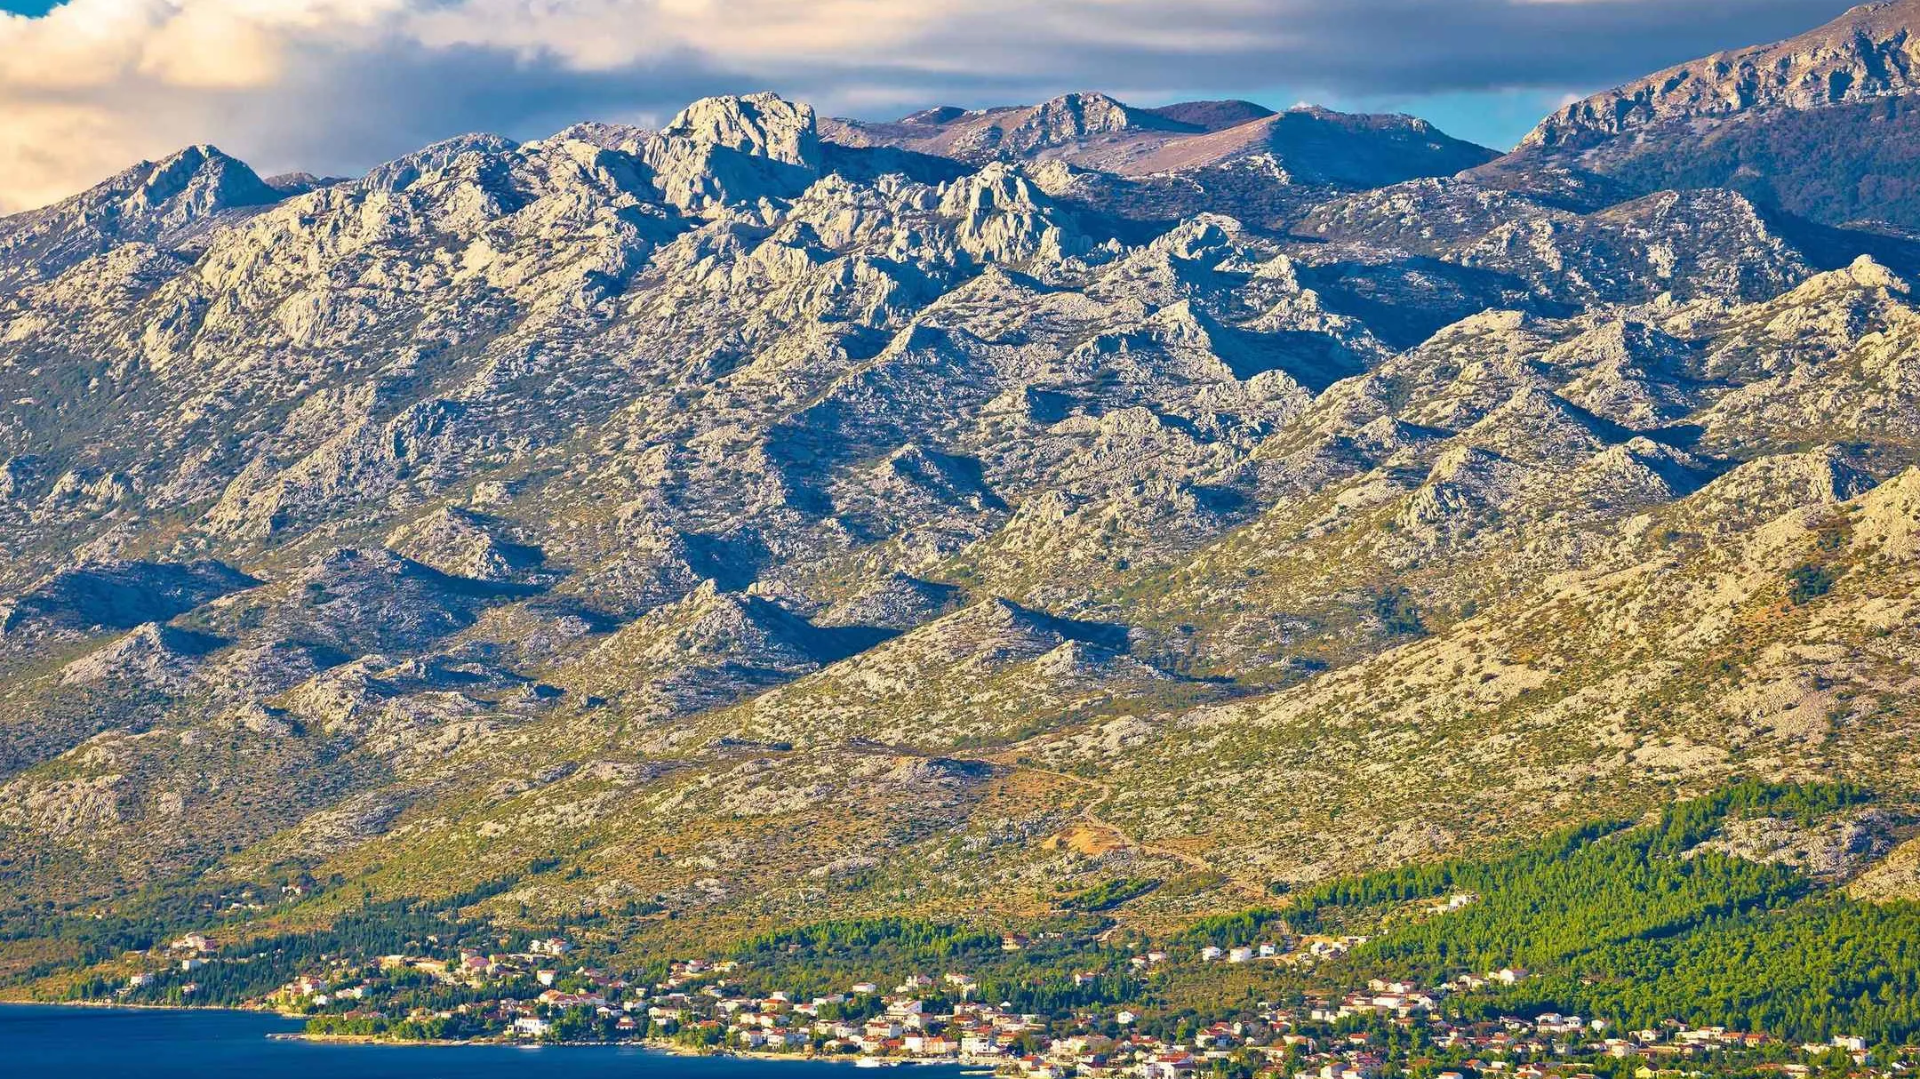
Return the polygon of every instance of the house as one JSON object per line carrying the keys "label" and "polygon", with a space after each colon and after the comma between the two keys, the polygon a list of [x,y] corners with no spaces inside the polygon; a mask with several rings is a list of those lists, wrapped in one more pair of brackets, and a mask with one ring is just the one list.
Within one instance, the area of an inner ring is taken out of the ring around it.
{"label": "house", "polygon": [[516,1036],[522,1037],[539,1038],[548,1036],[552,1030],[552,1024],[545,1019],[529,1016],[522,1016],[515,1019],[513,1025],[513,1030]]}
{"label": "house", "polygon": [[214,949],[209,939],[198,933],[189,933],[171,943],[170,948],[176,950],[209,951]]}
{"label": "house", "polygon": [[1156,1054],[1142,1064],[1140,1073],[1143,1079],[1184,1079],[1195,1071],[1195,1063],[1192,1057],[1184,1053],[1176,1054]]}
{"label": "house", "polygon": [[131,975],[127,981],[128,988],[140,988],[153,984],[156,980],[155,974],[143,972]]}
{"label": "house", "polygon": [[1004,1047],[1000,1044],[996,1035],[992,1033],[969,1032],[961,1037],[960,1047],[963,1055],[971,1057],[987,1057],[1004,1055]]}
{"label": "house", "polygon": [[943,1035],[920,1032],[909,1032],[902,1039],[902,1045],[906,1052],[917,1055],[930,1056],[943,1056],[952,1054],[957,1048],[957,1044]]}
{"label": "house", "polygon": [[1224,950],[1216,946],[1208,945],[1201,950],[1200,957],[1203,961],[1219,961],[1225,954]]}
{"label": "house", "polygon": [[1228,953],[1228,962],[1233,963],[1243,963],[1251,961],[1254,957],[1254,952],[1251,947],[1241,946],[1232,948]]}

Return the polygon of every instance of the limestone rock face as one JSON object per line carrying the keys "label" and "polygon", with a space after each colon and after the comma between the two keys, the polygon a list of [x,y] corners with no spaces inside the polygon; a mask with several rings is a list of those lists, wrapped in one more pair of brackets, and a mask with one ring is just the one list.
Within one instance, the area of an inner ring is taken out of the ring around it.
{"label": "limestone rock face", "polygon": [[692,104],[676,116],[660,133],[670,139],[684,139],[804,168],[818,169],[821,162],[820,143],[812,107],[787,101],[770,92],[739,97],[708,98]]}
{"label": "limestone rock face", "polygon": [[739,97],[710,98],[697,102],[680,113],[656,136],[646,140],[641,154],[665,200],[680,209],[697,210],[716,204],[752,204],[763,198],[790,198],[804,190],[822,172],[823,154],[813,111],[809,106],[788,102],[770,93]]}

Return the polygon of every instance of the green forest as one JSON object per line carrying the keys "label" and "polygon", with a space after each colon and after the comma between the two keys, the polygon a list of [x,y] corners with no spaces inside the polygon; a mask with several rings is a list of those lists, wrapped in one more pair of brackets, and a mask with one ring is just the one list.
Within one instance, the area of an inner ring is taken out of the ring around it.
{"label": "green forest", "polygon": [[[1888,1044],[1920,1037],[1920,903],[1861,903],[1821,888],[1798,871],[1697,849],[1733,815],[1752,814],[1807,821],[1868,800],[1868,792],[1850,785],[1745,783],[1670,808],[1651,826],[1600,823],[1562,832],[1496,857],[1403,868],[1330,884],[1303,894],[1288,915],[1296,927],[1315,928],[1377,914],[1386,927],[1352,955],[1357,968],[1433,980],[1508,967],[1525,968],[1535,976],[1478,999],[1486,1014],[1558,1011],[1608,1018],[1638,1028],[1671,1019],[1814,1040],[1845,1032]],[[1405,905],[1464,892],[1477,898],[1459,911],[1423,917],[1406,912]]]}

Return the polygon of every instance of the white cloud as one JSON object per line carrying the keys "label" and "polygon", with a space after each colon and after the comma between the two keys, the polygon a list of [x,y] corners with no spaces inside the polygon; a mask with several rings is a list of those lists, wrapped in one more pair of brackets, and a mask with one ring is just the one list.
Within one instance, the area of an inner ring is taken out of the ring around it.
{"label": "white cloud", "polygon": [[1414,95],[1427,92],[1599,85],[1752,36],[1779,36],[1844,10],[1844,0],[1237,0],[73,0],[42,18],[0,17],[0,211],[36,205],[79,189],[133,162],[202,140],[215,143],[264,169],[354,170],[440,137],[482,127],[525,137],[583,118],[654,119],[701,94],[771,87],[834,111],[884,112],[946,101],[980,105],[1090,87],[1162,97],[1287,92]]}

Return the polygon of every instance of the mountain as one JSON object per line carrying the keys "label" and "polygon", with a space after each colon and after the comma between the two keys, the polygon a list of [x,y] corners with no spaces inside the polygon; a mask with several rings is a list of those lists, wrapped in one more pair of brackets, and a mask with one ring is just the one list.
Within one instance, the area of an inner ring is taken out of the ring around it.
{"label": "mountain", "polygon": [[279,201],[284,191],[260,179],[248,166],[209,145],[190,147],[159,162],[142,162],[92,190],[44,208],[0,220],[0,290],[15,290],[30,281],[48,280],[77,262],[136,241],[175,249],[192,244],[196,233],[209,228],[213,222],[231,219]]}
{"label": "mountain", "polygon": [[[205,149],[135,170],[50,209],[0,223],[0,758],[0,989],[23,995],[95,984],[164,926],[248,936],[346,926],[408,934],[454,921],[516,940],[567,930],[612,956],[689,955],[803,921],[914,915],[1022,931],[1099,910],[1098,932],[1164,934],[1359,871],[1481,853],[1556,828],[1638,817],[1740,781],[1845,781],[1870,790],[1889,822],[1916,820],[1914,558],[1920,530],[1920,256],[1899,235],[1809,221],[1777,202],[1718,186],[1643,191],[1556,138],[1499,161],[1415,121],[1210,102],[1138,110],[1097,94],[982,114],[940,108],[884,126],[822,121],[808,105],[759,94],[696,101],[659,130],[589,122],[528,143],[479,133],[435,143],[347,181],[265,180]],[[1831,862],[1863,895],[1910,895],[1910,865],[1874,851]],[[1591,152],[1661,129],[1661,120],[1595,134]]]}
{"label": "mountain", "polygon": [[1490,150],[1450,138],[1419,119],[1403,116],[1356,116],[1306,106],[1278,113],[1244,101],[1187,102],[1153,109],[1136,109],[1103,94],[1075,92],[1034,106],[970,111],[943,109],[920,112],[888,125],[836,119],[826,126],[826,139],[851,146],[891,146],[978,164],[991,160],[1060,161],[1076,167],[1123,176],[1138,177],[1238,166],[1261,169],[1277,182],[1375,187],[1423,176],[1446,175],[1486,163],[1496,155]]}
{"label": "mountain", "polygon": [[1522,142],[1523,147],[1554,148],[1622,135],[1679,119],[1699,119],[1775,110],[1803,111],[1911,94],[1920,88],[1915,80],[1912,30],[1920,5],[1910,0],[1887,0],[1856,6],[1829,24],[1782,42],[1725,52],[1676,66],[1564,107],[1540,123]]}
{"label": "mountain", "polygon": [[1767,204],[1822,222],[1876,221],[1907,228],[1919,224],[1910,197],[1920,176],[1920,120],[1916,120],[1916,56],[1913,36],[1920,5],[1908,0],[1859,5],[1827,25],[1780,43],[1716,53],[1574,103],[1542,121],[1515,151],[1520,158],[1565,162],[1651,191],[1668,187],[1731,187]]}

